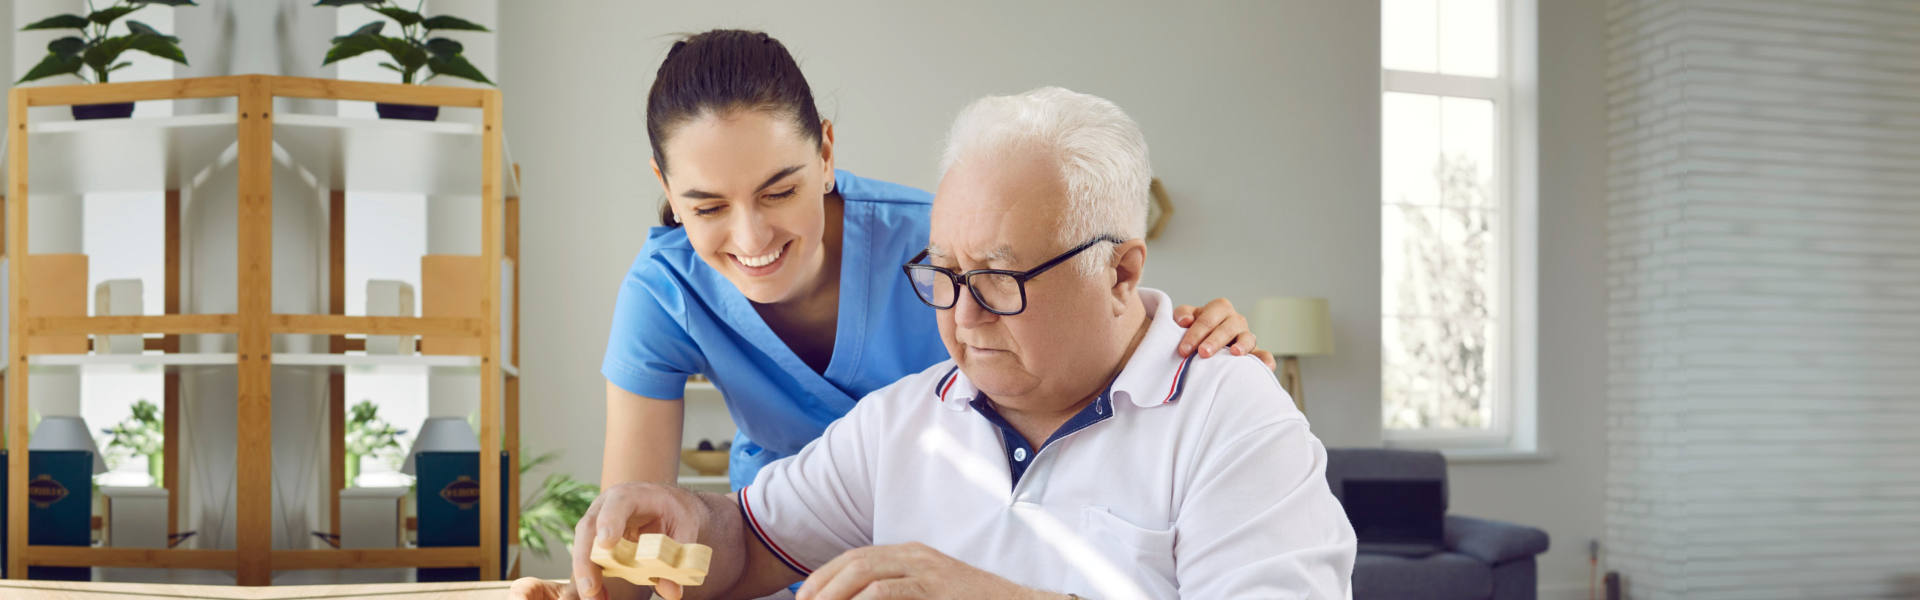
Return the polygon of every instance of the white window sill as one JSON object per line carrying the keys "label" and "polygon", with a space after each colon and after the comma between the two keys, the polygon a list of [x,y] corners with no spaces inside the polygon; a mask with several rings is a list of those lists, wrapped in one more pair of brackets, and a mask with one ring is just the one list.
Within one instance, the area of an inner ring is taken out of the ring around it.
{"label": "white window sill", "polygon": [[1509,448],[1438,448],[1450,464],[1524,463],[1529,462],[1549,462],[1554,456],[1549,452],[1538,450],[1520,450]]}

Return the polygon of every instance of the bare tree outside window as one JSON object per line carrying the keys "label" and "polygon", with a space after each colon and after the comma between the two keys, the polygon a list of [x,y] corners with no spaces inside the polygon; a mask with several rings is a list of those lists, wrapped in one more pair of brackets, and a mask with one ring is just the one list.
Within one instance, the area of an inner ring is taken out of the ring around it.
{"label": "bare tree outside window", "polygon": [[1489,367],[1489,346],[1494,316],[1491,302],[1495,244],[1493,222],[1497,216],[1491,196],[1489,170],[1465,154],[1441,155],[1433,170],[1439,193],[1437,205],[1403,201],[1386,203],[1387,217],[1399,216],[1398,236],[1389,236],[1384,251],[1401,253],[1396,297],[1388,298],[1383,349],[1384,425],[1390,429],[1482,429],[1492,426]]}
{"label": "bare tree outside window", "polygon": [[1383,442],[1414,447],[1532,449],[1532,276],[1532,266],[1531,164],[1513,153],[1528,152],[1529,131],[1513,118],[1530,114],[1531,95],[1516,95],[1515,69],[1531,63],[1513,63],[1509,0],[1381,0],[1381,361]]}

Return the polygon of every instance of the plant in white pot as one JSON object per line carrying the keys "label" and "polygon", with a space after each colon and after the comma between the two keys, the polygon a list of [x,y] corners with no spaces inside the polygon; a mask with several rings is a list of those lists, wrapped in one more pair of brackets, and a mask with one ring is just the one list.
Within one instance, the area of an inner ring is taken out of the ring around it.
{"label": "plant in white pot", "polygon": [[121,455],[142,456],[148,460],[148,473],[155,486],[161,485],[164,477],[164,423],[158,407],[144,398],[136,401],[131,410],[131,416],[119,423],[102,431],[111,437],[107,449],[113,462],[118,463]]}
{"label": "plant in white pot", "polygon": [[[457,77],[490,85],[494,84],[463,56],[464,46],[457,41],[442,37],[432,37],[435,31],[491,31],[484,26],[449,15],[424,16],[418,11],[424,0],[410,11],[389,0],[319,0],[315,6],[337,6],[362,5],[389,18],[400,26],[400,36],[384,35],[386,21],[371,22],[349,34],[332,38],[333,45],[323,61],[323,66],[373,51],[383,51],[392,59],[379,65],[402,74],[402,84],[422,83],[438,76]],[[437,118],[439,107],[384,103],[378,103],[376,107],[382,118],[432,121]],[[431,74],[416,81],[423,67]]]}
{"label": "plant in white pot", "polygon": [[352,407],[346,423],[345,440],[345,484],[351,487],[361,471],[361,458],[384,453],[404,453],[398,438],[407,431],[396,428],[379,416],[377,406],[369,400],[363,400]]}
{"label": "plant in white pot", "polygon": [[[180,38],[163,34],[142,22],[128,19],[126,35],[110,36],[109,31],[113,23],[152,4],[171,6],[198,6],[191,0],[120,0],[103,9],[91,10],[87,15],[63,14],[41,20],[23,27],[21,31],[75,29],[80,35],[59,38],[48,44],[48,55],[16,83],[23,83],[56,76],[71,75],[87,83],[108,83],[112,72],[131,66],[130,62],[118,60],[126,51],[135,50],[185,65],[188,61],[178,43]],[[135,105],[131,102],[71,106],[74,118],[80,120],[131,117]],[[90,81],[82,71],[90,71],[93,77]]]}

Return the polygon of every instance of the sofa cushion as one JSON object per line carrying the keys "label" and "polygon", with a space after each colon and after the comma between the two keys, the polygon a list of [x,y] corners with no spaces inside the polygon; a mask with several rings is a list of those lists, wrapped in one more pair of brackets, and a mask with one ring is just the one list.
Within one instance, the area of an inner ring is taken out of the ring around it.
{"label": "sofa cushion", "polygon": [[1328,448],[1328,460],[1325,471],[1329,486],[1336,499],[1344,501],[1344,481],[1349,479],[1436,480],[1442,481],[1442,512],[1445,512],[1448,498],[1446,460],[1440,452],[1373,448]]}
{"label": "sofa cushion", "polygon": [[1358,554],[1353,571],[1353,600],[1486,600],[1491,598],[1493,587],[1493,571],[1487,564],[1462,554],[1448,552],[1415,558],[1375,554]]}

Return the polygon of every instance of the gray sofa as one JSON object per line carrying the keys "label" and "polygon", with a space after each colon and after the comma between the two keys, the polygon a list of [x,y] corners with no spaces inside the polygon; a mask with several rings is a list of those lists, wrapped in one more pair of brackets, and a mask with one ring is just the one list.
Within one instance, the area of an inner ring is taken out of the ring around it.
{"label": "gray sofa", "polygon": [[[1533,600],[1537,595],[1536,556],[1546,551],[1550,543],[1545,532],[1528,526],[1448,514],[1445,521],[1445,551],[1419,558],[1363,553],[1357,556],[1353,577],[1353,600]],[[1327,477],[1335,497],[1344,499],[1343,482],[1355,479],[1438,479],[1446,491],[1446,460],[1439,452],[1380,449],[1328,449]]]}

